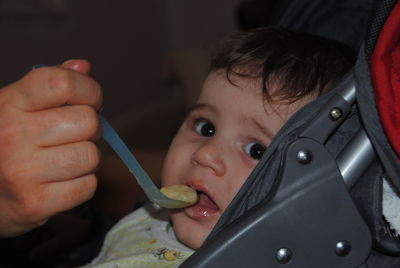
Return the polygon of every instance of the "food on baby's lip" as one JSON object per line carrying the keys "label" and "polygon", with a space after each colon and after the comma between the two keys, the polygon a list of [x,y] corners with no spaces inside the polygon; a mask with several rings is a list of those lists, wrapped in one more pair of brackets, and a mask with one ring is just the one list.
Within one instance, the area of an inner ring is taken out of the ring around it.
{"label": "food on baby's lip", "polygon": [[175,185],[163,187],[159,190],[165,195],[170,198],[188,203],[188,207],[189,206],[197,202],[198,198],[196,191],[188,186],[179,184],[180,185]]}

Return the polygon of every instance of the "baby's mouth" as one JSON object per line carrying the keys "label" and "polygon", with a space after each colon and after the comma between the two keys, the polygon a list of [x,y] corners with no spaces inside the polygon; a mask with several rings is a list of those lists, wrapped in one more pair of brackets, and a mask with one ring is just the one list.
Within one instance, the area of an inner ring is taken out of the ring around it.
{"label": "baby's mouth", "polygon": [[219,208],[215,202],[214,202],[210,196],[205,193],[201,191],[197,191],[198,197],[198,202],[194,205],[197,205],[208,209],[215,210],[219,210]]}
{"label": "baby's mouth", "polygon": [[210,196],[210,195],[205,192],[197,190],[198,198],[198,202],[184,210],[187,215],[192,218],[196,220],[206,220],[212,218],[218,214],[219,214],[220,210],[220,209],[213,199]]}

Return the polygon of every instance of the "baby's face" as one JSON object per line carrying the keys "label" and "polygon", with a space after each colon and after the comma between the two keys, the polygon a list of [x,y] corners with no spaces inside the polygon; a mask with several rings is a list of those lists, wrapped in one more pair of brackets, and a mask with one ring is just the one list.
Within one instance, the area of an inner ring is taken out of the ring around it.
{"label": "baby's face", "polygon": [[222,214],[253,169],[277,132],[287,120],[290,115],[299,108],[299,103],[288,105],[271,105],[263,101],[262,91],[259,85],[248,80],[236,80],[236,87],[230,83],[223,72],[213,72],[208,77],[203,86],[202,91],[197,103],[191,111],[171,144],[163,169],[163,185],[184,184],[195,189],[198,193],[199,201],[194,205],[186,208],[171,211],[172,222],[178,239],[188,246],[195,249],[200,247]]}

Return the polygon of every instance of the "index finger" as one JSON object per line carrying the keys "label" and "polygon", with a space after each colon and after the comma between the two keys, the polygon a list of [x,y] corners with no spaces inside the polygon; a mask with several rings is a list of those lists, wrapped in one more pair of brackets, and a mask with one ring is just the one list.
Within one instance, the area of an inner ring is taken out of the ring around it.
{"label": "index finger", "polygon": [[12,103],[17,107],[25,111],[36,111],[61,106],[66,104],[75,105],[87,105],[91,106],[98,111],[102,103],[102,93],[100,85],[93,79],[86,75],[70,69],[59,67],[43,67],[31,71],[20,80],[8,87],[12,92]]}

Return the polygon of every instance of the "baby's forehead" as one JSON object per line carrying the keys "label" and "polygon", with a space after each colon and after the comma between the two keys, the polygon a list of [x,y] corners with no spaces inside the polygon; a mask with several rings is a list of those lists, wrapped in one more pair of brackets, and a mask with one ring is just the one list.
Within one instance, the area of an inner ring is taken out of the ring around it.
{"label": "baby's forehead", "polygon": [[[275,79],[272,75],[268,81],[264,81],[260,74],[241,71],[240,69],[236,70],[232,70],[228,72],[226,69],[218,69],[210,72],[208,76],[206,81],[210,80],[214,82],[217,81],[223,81],[224,83],[228,83],[238,88],[246,91],[251,94],[259,94],[268,91],[268,94],[272,96],[275,94],[279,95],[279,92],[282,88],[279,79]],[[286,101],[276,101],[284,103]]]}
{"label": "baby's forehead", "polygon": [[310,95],[293,102],[283,99],[277,99],[271,100],[266,98],[263,94],[260,79],[250,79],[246,77],[235,76],[235,79],[231,81],[226,77],[226,73],[222,71],[218,71],[209,74],[208,82],[206,82],[199,100],[200,103],[206,103],[219,108],[216,109],[228,111],[234,116],[242,116],[253,117],[263,125],[268,124],[270,119],[286,122],[290,117],[302,107],[314,99]]}
{"label": "baby's forehead", "polygon": [[[233,72],[227,73],[225,69],[220,69],[209,72],[208,78],[213,81],[221,80],[249,93],[257,95],[261,93],[264,101],[270,100],[268,101],[272,102],[267,104],[274,106],[283,106],[285,107],[290,106],[294,107],[303,106],[308,103],[317,98],[316,93],[311,93],[301,97],[295,100],[286,98],[283,94],[287,93],[282,86],[287,83],[280,81],[279,77],[271,76],[268,81],[263,81],[263,78],[258,74],[253,75],[245,73],[245,75],[241,72]],[[265,97],[267,92],[270,98]]]}
{"label": "baby's forehead", "polygon": [[275,113],[280,115],[281,117],[286,119],[287,120],[295,113],[303,107],[315,99],[315,97],[310,96],[306,96],[294,102],[288,102],[284,100],[279,101],[279,100],[272,101],[266,100],[264,100],[264,104],[265,110],[267,114],[271,113]]}
{"label": "baby's forehead", "polygon": [[231,83],[237,85],[235,84],[243,83],[255,85],[260,86],[262,85],[262,78],[260,74],[242,71],[245,70],[235,68],[235,69],[230,70],[224,69],[211,70],[208,76],[211,77],[215,77],[215,76],[224,78],[225,79]]}

